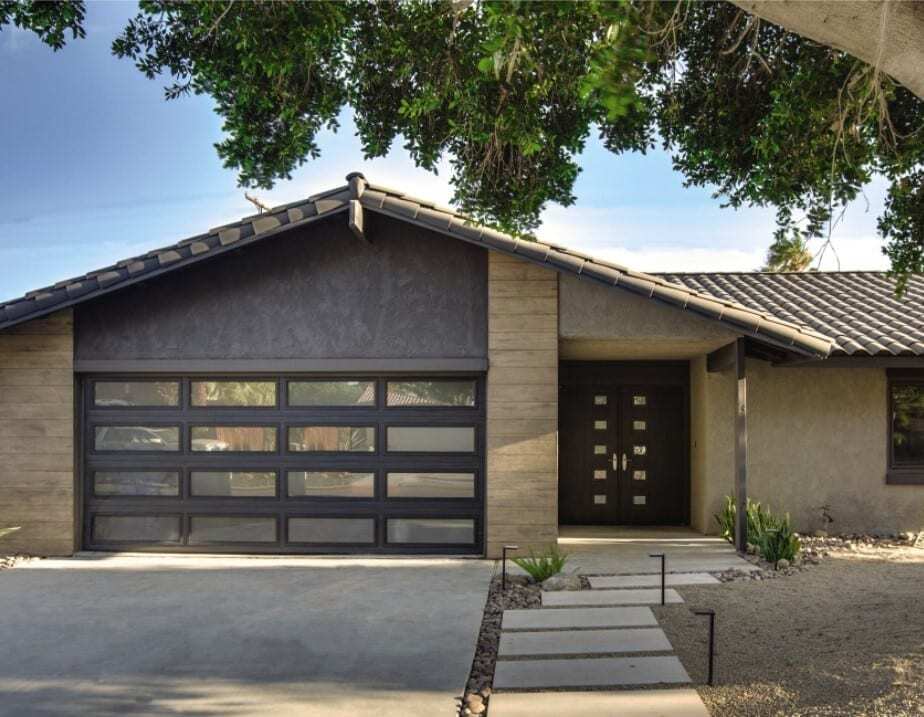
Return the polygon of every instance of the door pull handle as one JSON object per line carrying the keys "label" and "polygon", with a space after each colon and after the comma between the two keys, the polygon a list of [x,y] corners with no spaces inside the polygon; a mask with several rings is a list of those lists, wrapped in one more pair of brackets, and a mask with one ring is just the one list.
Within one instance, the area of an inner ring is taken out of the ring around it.
{"label": "door pull handle", "polygon": [[618,458],[616,453],[614,452],[612,455],[612,459],[611,463],[612,465],[612,469],[614,472],[618,470]]}
{"label": "door pull handle", "polygon": [[622,453],[622,470],[624,473],[627,469],[627,464],[628,462],[626,453]]}

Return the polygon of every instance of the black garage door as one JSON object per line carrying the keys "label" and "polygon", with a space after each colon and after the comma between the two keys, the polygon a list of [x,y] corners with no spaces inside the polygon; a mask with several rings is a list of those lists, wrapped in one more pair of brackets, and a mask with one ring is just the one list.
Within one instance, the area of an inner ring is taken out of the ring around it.
{"label": "black garage door", "polygon": [[481,553],[483,543],[484,391],[481,377],[226,377],[170,376],[134,377],[108,376],[83,379],[83,419],[84,546],[91,549],[310,553],[314,552]]}

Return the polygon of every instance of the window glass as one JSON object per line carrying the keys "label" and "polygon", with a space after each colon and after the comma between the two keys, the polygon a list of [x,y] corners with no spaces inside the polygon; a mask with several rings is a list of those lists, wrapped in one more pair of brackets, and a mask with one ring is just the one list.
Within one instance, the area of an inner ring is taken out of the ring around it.
{"label": "window glass", "polygon": [[388,426],[387,431],[387,442],[389,451],[411,452],[463,452],[470,453],[474,451],[475,432],[473,427],[430,427],[408,426]]}
{"label": "window glass", "polygon": [[151,542],[155,543],[178,542],[180,538],[180,520],[178,516],[131,516],[94,516],[92,533],[94,542],[131,542],[144,543]]}
{"label": "window glass", "polygon": [[179,451],[179,428],[175,426],[166,427],[154,426],[96,426],[94,444],[96,451]]}
{"label": "window glass", "polygon": [[240,426],[192,426],[191,431],[191,449],[195,452],[271,452],[276,450],[276,427]]}
{"label": "window glass", "polygon": [[276,542],[276,519],[271,517],[205,516],[195,516],[190,519],[189,543],[239,543]]}
{"label": "window glass", "polygon": [[387,539],[389,543],[428,544],[474,544],[474,521],[470,519],[444,518],[440,519],[412,518],[399,518],[387,520]]}
{"label": "window glass", "polygon": [[288,428],[288,442],[289,450],[295,452],[375,452],[375,429],[371,427],[331,426],[302,426]]}
{"label": "window glass", "polygon": [[192,471],[190,477],[190,491],[192,496],[237,497],[275,497],[276,477],[275,472],[215,471]]}
{"label": "window glass", "polygon": [[191,381],[190,393],[192,405],[196,407],[232,407],[236,406],[253,407],[272,407],[276,405],[276,381]]}
{"label": "window glass", "polygon": [[894,465],[924,465],[924,384],[892,384],[891,389],[892,417],[892,437]]}
{"label": "window glass", "polygon": [[295,543],[349,543],[370,544],[375,542],[375,522],[373,518],[291,518],[288,522],[288,541]]}
{"label": "window glass", "polygon": [[387,386],[387,405],[391,407],[415,407],[444,406],[471,407],[475,405],[475,381],[469,380],[419,380],[417,381],[388,381]]}
{"label": "window glass", "polygon": [[374,498],[374,473],[360,473],[341,471],[290,471],[287,475],[288,495],[294,497],[301,496],[367,498]]}
{"label": "window glass", "polygon": [[132,407],[139,406],[144,407],[179,406],[179,383],[174,381],[96,381],[94,385],[94,405],[98,407]]}
{"label": "window glass", "polygon": [[179,496],[179,476],[178,472],[142,471],[99,471],[94,473],[94,493],[99,496]]}
{"label": "window glass", "polygon": [[389,498],[473,498],[475,494],[475,475],[471,473],[444,473],[440,472],[414,473],[410,472],[404,473],[397,472],[387,474],[387,494]]}
{"label": "window glass", "polygon": [[288,383],[288,401],[290,406],[375,406],[375,381],[342,381],[293,381]]}

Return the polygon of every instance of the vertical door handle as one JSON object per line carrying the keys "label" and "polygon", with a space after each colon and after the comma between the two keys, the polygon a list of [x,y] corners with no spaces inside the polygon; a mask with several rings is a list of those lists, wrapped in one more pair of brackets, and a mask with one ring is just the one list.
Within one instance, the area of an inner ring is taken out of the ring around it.
{"label": "vertical door handle", "polygon": [[618,470],[618,458],[616,453],[614,452],[612,455],[612,469],[614,472]]}
{"label": "vertical door handle", "polygon": [[622,455],[622,470],[624,473],[627,469],[627,456],[625,452]]}

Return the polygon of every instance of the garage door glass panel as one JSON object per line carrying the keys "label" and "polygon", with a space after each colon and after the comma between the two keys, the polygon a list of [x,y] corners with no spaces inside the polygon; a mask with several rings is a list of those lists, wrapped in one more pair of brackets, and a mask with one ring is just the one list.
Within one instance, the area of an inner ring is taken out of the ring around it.
{"label": "garage door glass panel", "polygon": [[438,472],[424,473],[407,473],[388,473],[387,478],[387,494],[389,498],[473,498],[475,494],[475,475],[471,473],[442,473]]}
{"label": "garage door glass panel", "polygon": [[191,431],[191,449],[195,452],[272,452],[276,450],[276,427],[238,426],[192,426]]}
{"label": "garage door glass panel", "polygon": [[289,450],[295,452],[375,452],[375,429],[371,427],[337,426],[300,426],[289,428],[288,437]]}
{"label": "garage door glass panel", "polygon": [[179,451],[179,427],[146,426],[136,425],[125,425],[123,426],[96,426],[94,433],[94,446],[97,451]]}
{"label": "garage door glass panel", "polygon": [[375,520],[371,518],[290,518],[288,524],[288,541],[296,543],[315,543],[319,544],[334,543],[359,544],[373,544],[375,540]]}
{"label": "garage door glass panel", "polygon": [[276,472],[213,471],[193,471],[190,475],[190,489],[191,495],[199,497],[209,496],[216,497],[276,497]]}
{"label": "garage door glass panel", "polygon": [[474,427],[431,427],[409,426],[389,426],[387,430],[387,442],[389,451],[403,452],[457,452],[470,453],[474,451],[475,437]]}
{"label": "garage door glass panel", "polygon": [[99,407],[178,407],[180,393],[179,382],[155,381],[96,381],[94,385],[94,406]]}
{"label": "garage door glass panel", "polygon": [[474,381],[466,380],[419,380],[415,381],[388,381],[387,386],[387,406],[392,407],[433,407],[437,406],[468,407],[475,406],[476,385]]}
{"label": "garage door glass panel", "polygon": [[293,381],[288,383],[288,400],[290,406],[344,407],[355,406],[375,406],[375,382],[371,381]]}
{"label": "garage door glass panel", "polygon": [[276,519],[271,517],[201,516],[193,516],[190,520],[189,543],[194,544],[217,543],[253,543],[276,542]]}
{"label": "garage door glass panel", "polygon": [[192,405],[196,407],[272,407],[276,405],[276,381],[192,381],[190,391]]}
{"label": "garage door glass panel", "polygon": [[290,471],[287,476],[288,490],[288,495],[294,497],[327,497],[370,498],[374,497],[374,473],[363,473],[339,471]]}
{"label": "garage door glass panel", "polygon": [[431,519],[415,518],[388,519],[387,526],[387,538],[389,543],[400,544],[429,544],[436,543],[459,544],[470,544],[474,542],[474,521],[470,519],[435,518]]}
{"label": "garage door glass panel", "polygon": [[179,496],[179,474],[175,472],[149,471],[99,471],[94,473],[94,493],[99,496]]}
{"label": "garage door glass panel", "polygon": [[126,516],[104,516],[96,515],[93,520],[93,539],[98,542],[149,543],[174,543],[180,540],[180,516],[146,516],[142,515]]}

